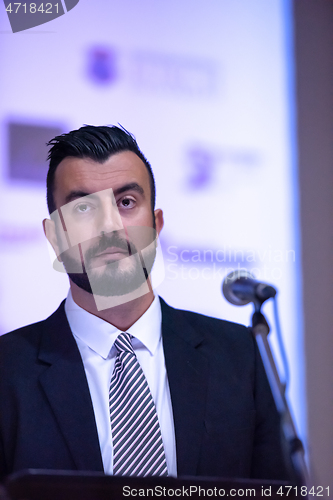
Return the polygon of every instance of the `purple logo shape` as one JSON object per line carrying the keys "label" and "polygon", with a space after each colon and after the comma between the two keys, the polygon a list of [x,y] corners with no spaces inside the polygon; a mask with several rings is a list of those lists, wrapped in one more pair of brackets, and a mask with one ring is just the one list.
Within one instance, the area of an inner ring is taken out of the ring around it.
{"label": "purple logo shape", "polygon": [[211,183],[213,179],[213,175],[215,167],[213,154],[209,151],[200,147],[192,147],[188,152],[188,156],[189,162],[191,169],[187,180],[188,186],[194,190],[197,190],[205,188]]}
{"label": "purple logo shape", "polygon": [[113,83],[117,78],[117,55],[115,50],[111,48],[99,47],[94,47],[89,51],[88,58],[88,72],[89,76],[95,83],[103,85]]}
{"label": "purple logo shape", "polygon": [[[40,0],[20,2],[14,2],[7,0],[3,0],[13,33],[23,31],[46,23],[59,17],[65,13],[61,0],[42,1]],[[75,7],[79,2],[79,0],[65,0],[65,4],[67,12]]]}

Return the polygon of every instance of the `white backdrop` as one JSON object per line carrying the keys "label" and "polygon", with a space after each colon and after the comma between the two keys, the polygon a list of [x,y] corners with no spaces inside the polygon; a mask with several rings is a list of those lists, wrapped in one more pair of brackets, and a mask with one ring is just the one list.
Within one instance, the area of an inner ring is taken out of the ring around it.
{"label": "white backdrop", "polygon": [[[44,183],[10,178],[8,122],[60,127],[67,131],[85,124],[121,124],[135,135],[142,150],[152,165],[157,183],[157,206],[164,209],[165,225],[161,238],[166,276],[158,291],[170,305],[249,324],[252,306],[237,308],[228,304],[220,295],[222,278],[231,268],[244,267],[278,288],[282,328],[291,370],[290,398],[301,436],[305,439],[306,421],[304,406],[302,320],[300,305],[301,286],[295,149],[294,142],[291,8],[289,0],[169,0],[163,3],[152,0],[81,0],[74,9],[50,23],[12,35],[5,10],[0,6],[0,44],[2,55],[2,73],[0,81],[1,159],[0,194],[3,208],[0,212],[0,326],[2,333],[45,317],[55,309],[67,293],[67,277],[52,270],[40,222],[47,216]],[[270,303],[264,307],[272,327],[272,340],[274,345],[274,325]]]}

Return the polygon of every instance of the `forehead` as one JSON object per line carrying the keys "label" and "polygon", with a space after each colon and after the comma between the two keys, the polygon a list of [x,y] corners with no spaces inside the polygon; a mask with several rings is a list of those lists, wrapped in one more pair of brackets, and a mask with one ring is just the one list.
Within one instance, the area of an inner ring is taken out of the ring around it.
{"label": "forehead", "polygon": [[88,193],[92,193],[111,188],[115,190],[128,183],[135,182],[141,186],[148,197],[150,189],[149,178],[149,174],[145,165],[141,159],[134,153],[130,151],[125,151],[113,155],[104,162],[99,163],[87,158],[81,159],[82,158],[69,157],[65,158],[58,166],[55,173],[55,178],[54,197],[56,206],[62,206],[65,199],[72,190],[79,191]]}

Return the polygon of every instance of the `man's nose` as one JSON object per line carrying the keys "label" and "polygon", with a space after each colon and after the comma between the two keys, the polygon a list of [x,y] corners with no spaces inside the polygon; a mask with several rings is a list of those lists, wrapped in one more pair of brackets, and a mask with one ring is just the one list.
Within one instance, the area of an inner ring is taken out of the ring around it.
{"label": "man's nose", "polygon": [[123,225],[122,221],[117,205],[111,200],[106,200],[102,205],[99,216],[98,225],[98,231],[100,235],[102,232],[107,233],[123,229]]}

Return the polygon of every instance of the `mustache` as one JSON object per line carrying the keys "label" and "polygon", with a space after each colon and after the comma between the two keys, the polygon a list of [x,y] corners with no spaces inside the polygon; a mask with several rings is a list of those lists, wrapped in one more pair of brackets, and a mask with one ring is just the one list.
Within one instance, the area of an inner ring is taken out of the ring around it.
{"label": "mustache", "polygon": [[110,233],[102,233],[102,235],[99,239],[98,243],[86,251],[85,258],[89,260],[97,254],[101,253],[110,248],[118,248],[122,251],[127,252],[129,256],[133,254],[137,253],[137,249],[135,245],[126,238],[120,236],[118,231]]}

